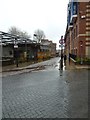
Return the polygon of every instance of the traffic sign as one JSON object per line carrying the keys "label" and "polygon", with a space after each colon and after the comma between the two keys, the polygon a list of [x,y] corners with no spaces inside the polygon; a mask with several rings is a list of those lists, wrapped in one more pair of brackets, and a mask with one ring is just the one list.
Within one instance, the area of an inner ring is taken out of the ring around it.
{"label": "traffic sign", "polygon": [[64,44],[64,40],[62,35],[61,38],[59,41],[60,44]]}
{"label": "traffic sign", "polygon": [[64,43],[63,45],[61,44],[58,46],[63,48],[64,47],[65,47]]}
{"label": "traffic sign", "polygon": [[14,48],[18,48],[18,45],[16,44],[15,43]]}
{"label": "traffic sign", "polygon": [[59,41],[60,44],[64,44],[64,39],[62,39],[60,40]]}

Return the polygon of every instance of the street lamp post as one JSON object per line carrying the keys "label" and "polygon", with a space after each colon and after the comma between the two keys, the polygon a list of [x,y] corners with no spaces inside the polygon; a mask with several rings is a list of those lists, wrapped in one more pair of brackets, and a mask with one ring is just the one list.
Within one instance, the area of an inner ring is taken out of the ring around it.
{"label": "street lamp post", "polygon": [[15,55],[14,58],[15,56],[16,67],[18,67],[18,46],[16,42],[17,40],[17,38],[15,38],[15,42],[14,47],[15,53],[14,51]]}
{"label": "street lamp post", "polygon": [[33,42],[35,37],[36,38],[38,35],[36,34],[33,34]]}
{"label": "street lamp post", "polygon": [[60,68],[63,69],[63,52],[64,40],[62,35],[61,38],[59,42],[60,43],[61,51],[61,57],[60,64]]}

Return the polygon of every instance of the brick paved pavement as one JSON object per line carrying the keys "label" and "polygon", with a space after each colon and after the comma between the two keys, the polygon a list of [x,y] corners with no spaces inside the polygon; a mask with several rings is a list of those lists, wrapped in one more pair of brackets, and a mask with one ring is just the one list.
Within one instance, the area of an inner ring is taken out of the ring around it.
{"label": "brick paved pavement", "polygon": [[88,87],[88,81],[87,76],[88,78],[87,70],[80,70],[60,71],[55,69],[53,70],[46,70],[30,73],[24,73],[16,75],[4,77],[2,82],[3,84],[2,89],[3,97],[2,95],[3,105],[3,118],[49,118],[87,118],[88,114],[88,90],[87,85]]}
{"label": "brick paved pavement", "polygon": [[[79,117],[79,118],[84,117],[86,118],[88,116],[87,103],[87,92],[88,81],[87,78],[87,70],[81,70],[77,71],[76,69],[75,71],[72,69],[75,69],[75,65],[71,64],[70,63],[70,67],[68,63],[67,69],[70,71],[66,71],[60,72],[62,71],[55,70],[55,68],[51,68],[54,70],[42,71],[40,71],[36,73],[23,73],[11,76],[3,77],[3,117],[6,118],[31,118],[42,118],[40,117],[47,118],[70,118],[70,117],[74,118]],[[80,81],[79,79],[80,77]]]}

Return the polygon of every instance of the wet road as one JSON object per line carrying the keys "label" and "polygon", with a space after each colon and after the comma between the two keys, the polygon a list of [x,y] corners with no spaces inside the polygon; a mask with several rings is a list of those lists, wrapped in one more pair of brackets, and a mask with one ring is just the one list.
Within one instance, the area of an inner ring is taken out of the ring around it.
{"label": "wet road", "polygon": [[24,73],[8,76],[2,78],[2,104],[3,118],[50,118],[87,118],[88,116],[88,71],[86,70],[62,70],[64,71],[58,70],[58,69],[57,63],[58,65],[58,57],[52,65],[53,66],[49,66],[45,69],[38,71],[36,71]]}

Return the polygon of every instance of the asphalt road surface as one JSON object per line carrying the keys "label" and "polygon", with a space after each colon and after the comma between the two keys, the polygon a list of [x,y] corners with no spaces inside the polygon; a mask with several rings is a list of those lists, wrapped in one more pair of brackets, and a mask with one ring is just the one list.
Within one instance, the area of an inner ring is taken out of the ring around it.
{"label": "asphalt road surface", "polygon": [[43,63],[46,67],[42,69],[38,70],[31,71],[27,70],[27,72],[17,72],[17,74],[6,74],[8,75],[2,77],[2,117],[5,118],[88,118],[88,70],[59,70],[59,58],[55,58],[45,63]]}

